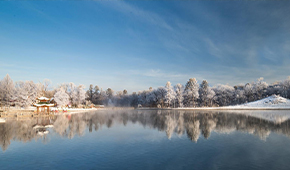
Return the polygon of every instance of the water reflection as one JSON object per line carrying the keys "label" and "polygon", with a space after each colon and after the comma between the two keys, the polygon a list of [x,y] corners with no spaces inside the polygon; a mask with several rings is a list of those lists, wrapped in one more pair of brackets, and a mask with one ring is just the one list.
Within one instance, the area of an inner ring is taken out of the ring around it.
{"label": "water reflection", "polygon": [[242,114],[219,112],[208,112],[186,111],[139,111],[133,110],[135,111],[119,111],[111,112],[107,111],[96,113],[84,113],[69,115],[62,115],[50,118],[29,118],[22,120],[16,120],[12,119],[0,124],[0,145],[3,151],[7,149],[12,141],[28,142],[34,140],[41,140],[45,143],[48,142],[49,131],[70,139],[76,135],[81,137],[87,128],[89,132],[97,131],[104,127],[110,128],[116,125],[126,126],[129,122],[135,124],[137,123],[143,126],[165,132],[168,138],[171,139],[174,133],[179,136],[186,134],[191,141],[196,142],[202,136],[206,139],[210,138],[212,132],[223,133],[228,134],[235,131],[239,131],[244,132],[258,136],[260,139],[265,140],[271,132],[282,134],[290,138],[289,125],[289,120],[283,122],[279,124],[271,121]]}

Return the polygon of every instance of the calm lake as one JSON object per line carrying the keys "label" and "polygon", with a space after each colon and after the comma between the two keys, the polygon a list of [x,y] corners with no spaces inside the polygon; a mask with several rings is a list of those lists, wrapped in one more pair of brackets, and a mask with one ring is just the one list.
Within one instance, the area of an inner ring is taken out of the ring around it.
{"label": "calm lake", "polygon": [[283,111],[284,118],[274,116],[282,111],[267,112],[268,117],[263,117],[263,111],[249,114],[245,112],[203,111],[133,110],[129,111],[99,111],[95,113],[84,113],[69,115],[61,115],[50,118],[39,118],[7,119],[5,123],[0,123],[0,144],[2,151],[0,151],[0,169],[98,169],[170,169],[174,170],[185,169],[290,169],[290,122],[287,118],[290,112]]}

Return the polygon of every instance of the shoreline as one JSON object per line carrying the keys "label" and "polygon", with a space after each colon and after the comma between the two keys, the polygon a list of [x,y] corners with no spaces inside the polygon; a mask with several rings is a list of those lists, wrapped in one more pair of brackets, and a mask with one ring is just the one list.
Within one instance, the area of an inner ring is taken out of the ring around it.
{"label": "shoreline", "polygon": [[205,108],[201,107],[191,108],[192,107],[188,108],[138,108],[135,110],[290,110],[290,107],[246,107],[242,108],[228,107],[209,107]]}

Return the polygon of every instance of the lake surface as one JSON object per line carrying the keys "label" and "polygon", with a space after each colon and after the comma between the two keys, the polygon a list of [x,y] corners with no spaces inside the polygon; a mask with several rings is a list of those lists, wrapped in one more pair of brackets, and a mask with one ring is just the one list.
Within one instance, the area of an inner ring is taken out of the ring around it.
{"label": "lake surface", "polygon": [[[0,145],[2,149],[0,153],[0,169],[101,169],[170,169],[174,170],[181,169],[279,169],[290,169],[290,120],[281,119],[278,123],[272,119],[263,118],[261,111],[256,115],[239,112],[190,111],[142,110],[134,110],[132,111],[99,111],[95,113],[84,113],[69,115],[61,115],[51,118],[28,118],[21,120],[12,119],[0,124]],[[280,111],[272,111],[272,115],[276,115]],[[290,113],[282,113],[287,117]]]}

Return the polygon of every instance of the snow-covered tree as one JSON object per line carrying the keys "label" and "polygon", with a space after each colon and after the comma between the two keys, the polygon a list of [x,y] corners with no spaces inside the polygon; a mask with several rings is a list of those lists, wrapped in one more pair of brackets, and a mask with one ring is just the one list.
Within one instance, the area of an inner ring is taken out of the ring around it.
{"label": "snow-covered tree", "polygon": [[170,82],[168,81],[166,84],[165,88],[166,92],[165,98],[165,102],[170,108],[170,106],[175,99],[175,92]]}
{"label": "snow-covered tree", "polygon": [[87,89],[86,95],[88,96],[87,99],[88,100],[92,102],[93,101],[94,89],[92,84],[90,84],[89,89],[88,91]]}
{"label": "snow-covered tree", "polygon": [[282,97],[289,98],[290,98],[290,77],[289,75],[288,79],[284,80],[285,81],[280,82],[280,90],[279,90]]}
{"label": "snow-covered tree", "polygon": [[31,81],[22,82],[24,81],[18,81],[20,82],[16,82],[16,88],[15,92],[16,106],[23,107],[27,107],[29,106],[36,101],[36,98],[43,93],[39,90],[39,86]]}
{"label": "snow-covered tree", "polygon": [[108,102],[108,96],[105,90],[104,92],[101,88],[100,95],[98,96],[100,96],[99,100],[100,100],[102,104],[106,104],[107,106]]}
{"label": "snow-covered tree", "polygon": [[69,101],[72,106],[78,106],[78,105],[83,103],[86,97],[86,91],[84,90],[85,86],[83,85],[76,86],[73,82],[71,82],[67,84],[63,84],[58,88],[61,88],[66,92],[69,97]]}
{"label": "snow-covered tree", "polygon": [[149,90],[146,94],[146,104],[147,102],[148,106],[153,107],[151,106],[156,106],[156,102],[158,99],[157,98],[157,94],[156,90],[154,90],[151,88],[149,88]]}
{"label": "snow-covered tree", "polygon": [[0,83],[1,83],[0,85],[1,101],[1,105],[3,104],[4,106],[9,107],[10,107],[12,98],[13,98],[15,87],[13,81],[10,77],[8,73],[4,78]]}
{"label": "snow-covered tree", "polygon": [[83,103],[84,103],[86,97],[86,93],[84,89],[86,87],[83,85],[79,85],[78,87],[74,89],[75,91],[76,96],[74,100],[74,102],[77,106]]}
{"label": "snow-covered tree", "polygon": [[106,93],[109,99],[113,99],[112,98],[114,94],[114,91],[110,88],[109,87],[106,91]]}
{"label": "snow-covered tree", "polygon": [[184,97],[183,99],[183,93],[184,89],[183,85],[179,84],[178,83],[175,87],[176,101],[177,106],[179,107],[183,107],[183,101]]}
{"label": "snow-covered tree", "polygon": [[215,93],[209,86],[207,81],[205,80],[204,79],[200,86],[199,90],[199,94],[200,98],[201,106],[211,106],[211,104],[212,100],[215,95]]}
{"label": "snow-covered tree", "polygon": [[73,82],[68,83],[70,84],[66,84],[66,93],[68,94],[70,103],[75,106],[76,106],[77,97],[77,93],[76,86]]}
{"label": "snow-covered tree", "polygon": [[130,99],[128,93],[126,89],[124,89],[123,92],[121,102],[121,104],[120,102],[121,106],[125,106],[126,107],[130,106]]}
{"label": "snow-covered tree", "polygon": [[198,94],[199,86],[196,79],[195,78],[191,78],[186,84],[185,86],[184,93],[184,104],[189,107],[190,106],[194,106],[194,107],[196,106],[196,102],[199,97],[199,92]]}
{"label": "snow-covered tree", "polygon": [[234,94],[235,90],[234,87],[227,85],[219,85],[213,88],[213,89],[216,95],[215,98],[215,103],[220,106],[225,106],[231,104],[232,101],[234,101]]}
{"label": "snow-covered tree", "polygon": [[167,92],[165,88],[163,87],[159,87],[156,91],[157,100],[157,104],[161,104],[162,108],[164,105],[165,97]]}
{"label": "snow-covered tree", "polygon": [[252,84],[248,83],[247,83],[244,88],[244,94],[246,98],[247,102],[249,102],[254,101],[255,97],[254,95],[255,91],[255,90]]}
{"label": "snow-covered tree", "polygon": [[133,92],[132,95],[129,96],[130,104],[132,107],[137,107],[138,105],[138,96],[136,92]]}
{"label": "snow-covered tree", "polygon": [[93,97],[92,102],[95,104],[102,104],[100,93],[100,90],[98,86],[95,86],[94,89]]}
{"label": "snow-covered tree", "polygon": [[63,87],[61,87],[58,89],[57,90],[54,96],[54,99],[57,104],[57,105],[61,107],[61,106],[65,106],[69,104],[70,100],[70,99],[69,95],[68,95]]}
{"label": "snow-covered tree", "polygon": [[238,104],[245,103],[246,99],[244,92],[244,86],[240,86],[242,85],[238,86],[234,86],[235,91],[234,94],[234,104]]}
{"label": "snow-covered tree", "polygon": [[263,77],[259,78],[254,84],[254,92],[256,93],[255,100],[258,100],[266,96],[263,96],[264,92],[268,86],[268,85],[264,80],[263,82]]}
{"label": "snow-covered tree", "polygon": [[42,80],[44,81],[37,83],[39,84],[36,84],[38,87],[39,92],[38,92],[40,96],[44,96],[49,97],[50,93],[49,90],[50,92],[51,86],[51,80],[47,79]]}

